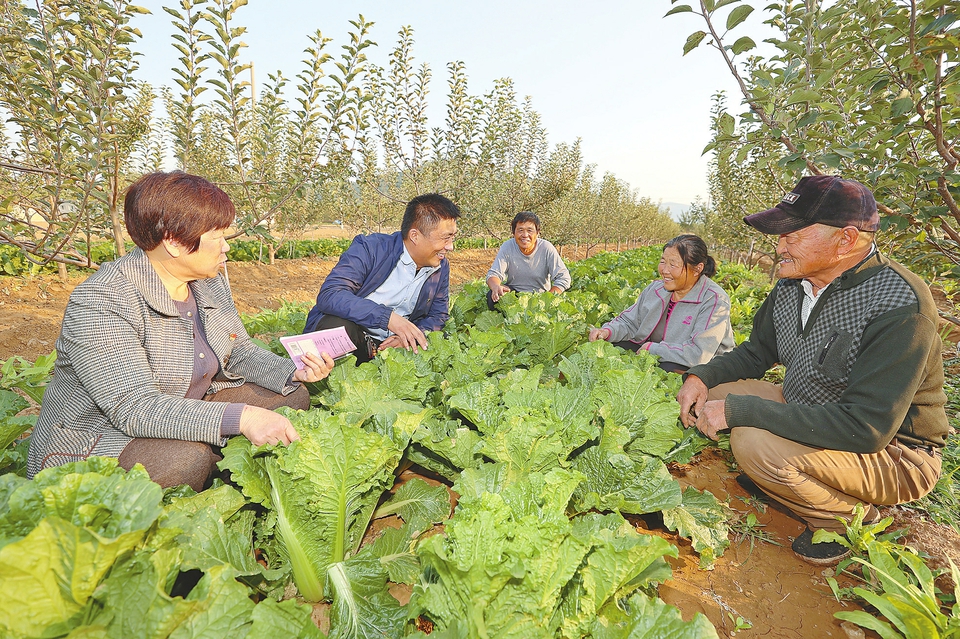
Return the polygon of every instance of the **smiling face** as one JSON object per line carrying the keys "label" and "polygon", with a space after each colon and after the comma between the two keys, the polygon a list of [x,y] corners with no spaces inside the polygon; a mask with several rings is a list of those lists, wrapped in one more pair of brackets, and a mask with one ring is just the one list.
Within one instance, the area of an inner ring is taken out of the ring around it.
{"label": "smiling face", "polygon": [[537,241],[539,233],[535,223],[531,221],[517,223],[514,232],[514,238],[516,243],[524,255],[529,255],[533,253],[536,248]]}
{"label": "smiling face", "polygon": [[416,228],[410,229],[408,236],[404,241],[408,251],[418,268],[429,267],[438,267],[445,258],[446,253],[454,249],[453,245],[457,232],[457,224],[455,219],[441,219],[435,228],[425,234]]}
{"label": "smiling face", "polygon": [[676,248],[669,247],[664,249],[661,259],[658,266],[658,271],[664,284],[665,289],[672,292],[674,299],[682,299],[685,294],[691,290],[698,280],[704,265],[700,264],[691,267],[686,265]]}
{"label": "smiling face", "polygon": [[778,277],[786,279],[808,279],[817,286],[822,286],[831,281],[838,264],[837,239],[841,229],[815,224],[788,234],[780,235],[777,250],[781,260],[778,267]]}

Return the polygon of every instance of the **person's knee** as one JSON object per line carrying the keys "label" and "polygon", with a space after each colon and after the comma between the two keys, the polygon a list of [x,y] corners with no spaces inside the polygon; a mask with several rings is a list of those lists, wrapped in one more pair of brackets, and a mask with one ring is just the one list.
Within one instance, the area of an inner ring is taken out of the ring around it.
{"label": "person's knee", "polygon": [[222,458],[214,452],[209,444],[182,440],[145,438],[135,438],[122,450],[118,461],[120,466],[128,470],[138,463],[142,465],[152,480],[164,488],[168,488],[186,484],[198,492],[204,489],[216,465]]}
{"label": "person's knee", "polygon": [[296,390],[287,397],[287,405],[291,408],[298,410],[309,410],[311,407],[311,401],[309,392],[306,386],[301,384]]}
{"label": "person's knee", "polygon": [[196,442],[188,442],[192,445],[180,447],[180,453],[182,462],[180,475],[171,477],[167,482],[171,485],[177,485],[185,483],[198,492],[202,491],[206,486],[207,482],[214,470],[216,464],[221,458],[213,452],[210,446],[204,443]]}
{"label": "person's knee", "polygon": [[737,427],[730,430],[730,444],[731,450],[738,464],[744,472],[753,477],[760,473],[769,474],[772,470],[780,465],[780,461],[776,455],[772,454],[772,449],[768,440],[774,436],[766,430],[750,427]]}
{"label": "person's knee", "polygon": [[745,433],[745,428],[733,428],[730,432],[730,448],[739,466],[746,471],[746,467],[751,465],[752,457],[750,453],[748,442],[749,438]]}

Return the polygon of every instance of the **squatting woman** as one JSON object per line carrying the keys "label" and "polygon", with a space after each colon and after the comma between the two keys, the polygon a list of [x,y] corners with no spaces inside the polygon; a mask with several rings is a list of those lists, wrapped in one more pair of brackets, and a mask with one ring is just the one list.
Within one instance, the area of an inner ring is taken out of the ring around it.
{"label": "squatting woman", "polygon": [[69,300],[58,340],[54,377],[47,388],[29,449],[28,474],[93,455],[115,457],[126,470],[141,462],[154,481],[165,487],[186,483],[201,491],[219,458],[217,450],[230,436],[243,435],[255,444],[286,443],[299,438],[289,420],[271,410],[280,406],[309,409],[309,394],[301,382],[315,382],[327,376],[334,365],[329,357],[304,356],[304,369],[252,343],[241,322],[225,277],[219,273],[229,247],[223,234],[235,219],[235,208],[226,193],[205,179],[181,172],[146,174],[128,189],[125,200],[125,225],[137,249],[104,266],[74,290]]}
{"label": "squatting woman", "polygon": [[666,243],[658,268],[661,279],[654,281],[642,291],[636,303],[602,327],[590,329],[589,340],[604,339],[624,348],[636,351],[643,349],[660,357],[660,367],[669,372],[683,372],[695,365],[705,363],[716,355],[732,349],[735,345],[730,319],[730,301],[728,296],[711,278],[716,272],[716,262],[708,253],[704,241],[696,235],[684,234]]}

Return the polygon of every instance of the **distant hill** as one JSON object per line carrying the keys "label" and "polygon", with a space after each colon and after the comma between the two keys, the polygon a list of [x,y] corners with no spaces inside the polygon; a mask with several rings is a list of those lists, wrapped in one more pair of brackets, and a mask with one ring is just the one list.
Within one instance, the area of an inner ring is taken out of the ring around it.
{"label": "distant hill", "polygon": [[661,202],[660,206],[669,209],[671,217],[675,220],[678,220],[690,208],[690,204],[685,204],[673,202]]}

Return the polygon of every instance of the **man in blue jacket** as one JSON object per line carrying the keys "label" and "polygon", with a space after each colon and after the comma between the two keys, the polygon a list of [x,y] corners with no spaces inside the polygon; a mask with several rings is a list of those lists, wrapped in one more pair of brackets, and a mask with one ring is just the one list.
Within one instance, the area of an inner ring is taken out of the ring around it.
{"label": "man in blue jacket", "polygon": [[448,318],[449,284],[449,265],[445,257],[453,248],[460,211],[451,200],[438,194],[423,194],[411,200],[405,210],[400,231],[392,234],[358,235],[323,282],[314,307],[308,315],[304,332],[343,326],[358,349],[354,353],[359,363],[368,361],[378,349],[400,347],[415,351],[428,348],[425,332],[441,329]]}

